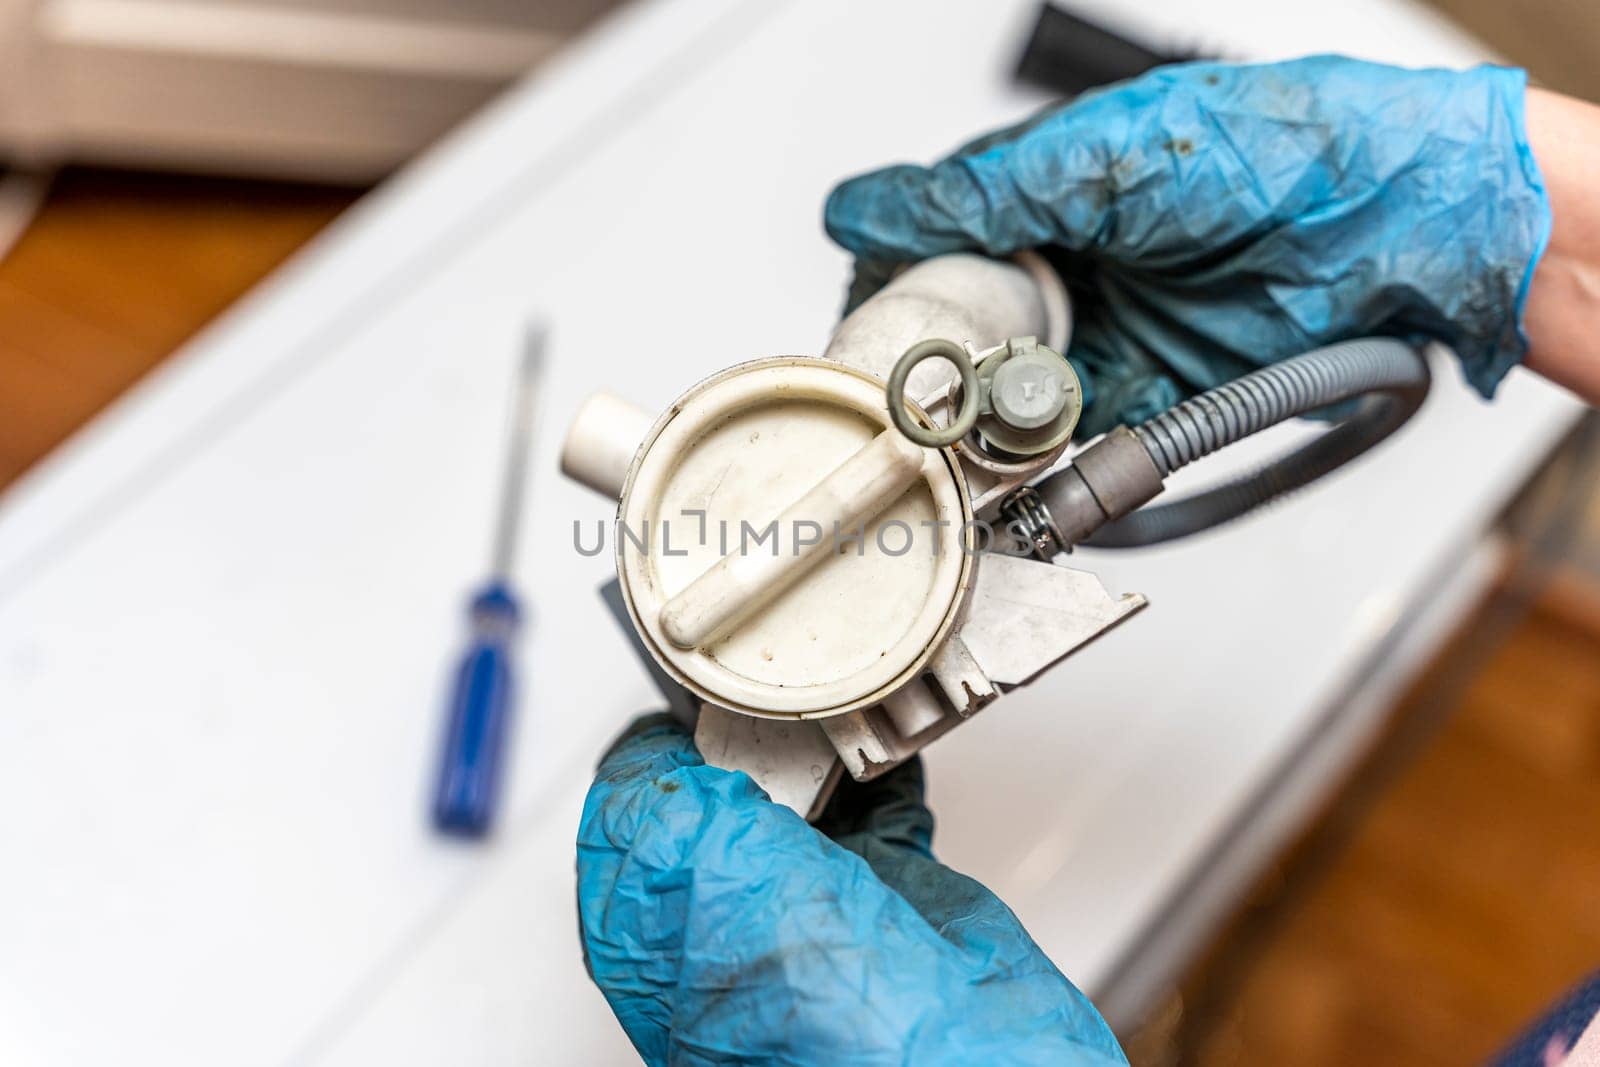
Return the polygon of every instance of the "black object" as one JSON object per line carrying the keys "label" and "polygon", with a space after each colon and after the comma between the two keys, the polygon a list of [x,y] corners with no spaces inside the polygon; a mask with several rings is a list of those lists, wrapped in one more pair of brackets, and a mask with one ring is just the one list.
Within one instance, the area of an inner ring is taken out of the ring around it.
{"label": "black object", "polygon": [[699,700],[683,686],[666,673],[646,647],[633,621],[621,590],[619,579],[613,579],[600,587],[600,596],[664,698],[670,714],[692,731],[698,714]]}
{"label": "black object", "polygon": [[1016,77],[1022,82],[1068,96],[1096,87],[1132,78],[1160,65],[1216,57],[1189,50],[1163,50],[1125,37],[1052,3],[1045,3],[1018,63]]}

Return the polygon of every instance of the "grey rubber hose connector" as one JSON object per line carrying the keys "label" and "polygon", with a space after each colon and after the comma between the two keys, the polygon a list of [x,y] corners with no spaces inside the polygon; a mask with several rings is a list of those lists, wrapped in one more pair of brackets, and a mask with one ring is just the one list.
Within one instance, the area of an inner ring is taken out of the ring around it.
{"label": "grey rubber hose connector", "polygon": [[1317,349],[1254,372],[1184,402],[1134,428],[1134,433],[1164,476],[1272,425],[1342,402],[1360,399],[1355,411],[1320,437],[1253,473],[1170,503],[1147,505],[1097,530],[1085,543],[1093,547],[1134,547],[1172,540],[1223,523],[1305,485],[1357,457],[1397,429],[1423,403],[1431,379],[1425,359],[1412,345],[1393,339],[1368,338]]}

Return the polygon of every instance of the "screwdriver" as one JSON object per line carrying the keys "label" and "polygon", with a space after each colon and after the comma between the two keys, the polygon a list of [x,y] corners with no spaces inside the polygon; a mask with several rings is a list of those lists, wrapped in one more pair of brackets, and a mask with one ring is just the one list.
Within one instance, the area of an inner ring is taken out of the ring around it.
{"label": "screwdriver", "polygon": [[536,388],[543,364],[545,332],[536,324],[527,333],[518,369],[489,580],[470,598],[470,640],[456,670],[449,699],[448,717],[432,812],[434,825],[441,833],[466,837],[483,837],[492,826],[497,806],[502,765],[515,699],[512,646],[524,615],[511,581],[533,425]]}

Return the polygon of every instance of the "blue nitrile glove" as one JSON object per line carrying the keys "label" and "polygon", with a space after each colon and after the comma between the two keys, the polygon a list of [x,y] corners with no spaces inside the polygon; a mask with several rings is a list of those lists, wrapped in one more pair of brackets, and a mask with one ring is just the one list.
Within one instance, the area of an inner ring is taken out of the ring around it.
{"label": "blue nitrile glove", "polygon": [[1321,344],[1374,333],[1444,341],[1461,357],[1467,379],[1486,396],[1528,349],[1519,321],[1533,269],[1549,237],[1551,213],[1524,127],[1525,74],[1513,69],[1409,70],[1324,56],[1268,65],[1192,64],[1165,68],[1094,93],[975,142],[934,167],[895,166],[848,181],[833,192],[826,207],[827,232],[858,259],[851,307],[883,284],[894,265],[952,251],[978,250],[995,256],[1040,247],[1062,271],[1075,295],[1076,324],[1069,355],[1086,384],[1085,434],[1149,417],[1180,398]]}
{"label": "blue nitrile glove", "polygon": [[940,865],[930,853],[932,818],[922,801],[922,773],[915,761],[868,785],[845,782],[817,830],[789,808],[772,803],[747,775],[706,766],[684,731],[663,716],[639,723],[603,762],[585,804],[578,840],[578,890],[582,940],[589,970],[640,1053],[649,1064],[1125,1064],[1117,1042],[1094,1008],[1045,957],[1007,907],[979,884]]}

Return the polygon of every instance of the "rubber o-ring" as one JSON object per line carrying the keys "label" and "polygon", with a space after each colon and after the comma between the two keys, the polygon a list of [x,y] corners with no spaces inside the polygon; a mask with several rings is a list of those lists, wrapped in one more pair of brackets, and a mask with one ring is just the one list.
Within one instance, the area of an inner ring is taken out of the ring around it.
{"label": "rubber o-ring", "polygon": [[[941,448],[952,445],[966,436],[975,426],[979,413],[979,391],[976,371],[962,346],[946,339],[934,338],[915,343],[897,361],[890,374],[887,387],[888,411],[893,424],[906,438],[925,447]],[[905,387],[911,371],[924,360],[941,356],[955,366],[962,384],[962,406],[953,422],[942,430],[933,430],[917,424],[905,406]]]}

